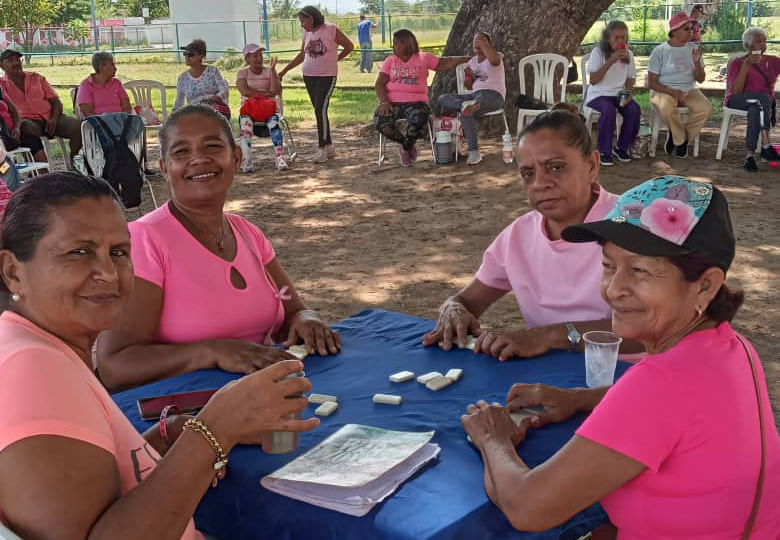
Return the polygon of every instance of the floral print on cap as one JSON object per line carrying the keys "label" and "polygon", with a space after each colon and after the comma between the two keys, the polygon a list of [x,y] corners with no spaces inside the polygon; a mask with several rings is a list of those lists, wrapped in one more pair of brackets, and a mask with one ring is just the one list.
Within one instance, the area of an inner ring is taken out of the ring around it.
{"label": "floral print on cap", "polygon": [[620,223],[627,223],[644,229],[657,236],[677,245],[683,244],[711,202],[713,190],[710,184],[691,180],[678,176],[668,175],[649,180],[626,192],[620,197],[614,209],[604,219]]}

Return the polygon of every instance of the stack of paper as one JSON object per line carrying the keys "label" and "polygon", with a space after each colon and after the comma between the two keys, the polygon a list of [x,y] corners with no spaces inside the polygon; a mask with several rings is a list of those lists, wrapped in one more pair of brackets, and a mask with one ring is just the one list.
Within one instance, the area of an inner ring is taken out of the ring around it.
{"label": "stack of paper", "polygon": [[417,433],[394,431],[354,424],[347,424],[311,450],[261,480],[261,485],[270,490],[301,501],[356,516],[362,516],[396,490],[398,486],[424,465],[436,457],[440,450],[439,446],[429,442],[435,431]]}

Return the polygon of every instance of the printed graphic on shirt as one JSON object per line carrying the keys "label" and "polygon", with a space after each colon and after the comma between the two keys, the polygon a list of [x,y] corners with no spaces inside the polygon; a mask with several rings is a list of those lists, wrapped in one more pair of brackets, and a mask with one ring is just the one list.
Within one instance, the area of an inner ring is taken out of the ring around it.
{"label": "printed graphic on shirt", "polygon": [[488,80],[489,76],[487,70],[483,70],[478,68],[477,70],[472,70],[472,76],[474,81],[480,81],[484,82]]}
{"label": "printed graphic on shirt", "polygon": [[418,82],[417,70],[416,67],[404,66],[400,66],[391,69],[390,74],[390,78],[393,83],[416,86]]}
{"label": "printed graphic on shirt", "polygon": [[321,38],[316,38],[311,40],[310,40],[306,47],[306,54],[313,58],[325,55],[327,53],[328,49]]}

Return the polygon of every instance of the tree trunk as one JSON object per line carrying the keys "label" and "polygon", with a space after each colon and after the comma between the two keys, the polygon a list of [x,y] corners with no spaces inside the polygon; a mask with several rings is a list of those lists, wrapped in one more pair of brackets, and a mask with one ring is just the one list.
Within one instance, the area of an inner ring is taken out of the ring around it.
{"label": "tree trunk", "polygon": [[[532,87],[520,90],[518,82],[518,61],[525,56],[537,53],[555,53],[571,58],[591,26],[614,0],[464,0],[451,29],[444,51],[445,56],[472,55],[472,39],[476,31],[483,30],[489,33],[498,51],[503,52],[507,86],[506,108],[511,127],[515,125],[516,111],[514,103],[519,93],[531,94]],[[434,106],[439,95],[455,92],[457,88],[454,70],[437,73],[433,83],[432,102]]]}

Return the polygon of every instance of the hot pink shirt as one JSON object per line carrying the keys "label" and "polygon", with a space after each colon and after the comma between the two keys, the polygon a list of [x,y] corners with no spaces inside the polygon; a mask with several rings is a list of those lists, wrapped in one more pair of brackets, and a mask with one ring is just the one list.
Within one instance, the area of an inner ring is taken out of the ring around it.
{"label": "hot pink shirt", "polygon": [[386,87],[389,101],[393,103],[402,103],[423,102],[428,103],[428,74],[437,68],[440,59],[435,55],[427,52],[420,52],[411,56],[407,62],[403,62],[400,58],[394,55],[389,56],[383,63],[379,71],[389,77]]}
{"label": "hot pink shirt", "polygon": [[105,86],[100,86],[95,84],[91,75],[82,81],[78,88],[77,95],[77,105],[88,104],[93,106],[95,114],[114,113],[119,113],[123,112],[121,104],[123,100],[128,99],[128,95],[125,90],[121,82],[115,77],[109,80]]}
{"label": "hot pink shirt", "polygon": [[467,65],[473,71],[473,78],[472,91],[483,90],[492,90],[497,92],[504,98],[506,93],[505,72],[503,61],[503,54],[499,53],[501,60],[499,65],[493,65],[487,57],[481,62],[478,61],[478,57],[472,57],[469,61]]}
{"label": "hot pink shirt", "polygon": [[[207,339],[240,339],[264,344],[271,329],[276,329],[284,322],[284,310],[276,294],[276,289],[269,281],[264,267],[276,257],[272,245],[259,229],[238,215],[227,215],[237,243],[236,259],[229,262],[210,252],[197,241],[170,212],[167,204],[129,224],[132,241],[132,259],[136,276],[163,289],[163,302],[156,340],[163,343],[186,343]],[[230,281],[231,268],[236,268],[247,284],[246,289],[236,289]]]}
{"label": "hot pink shirt", "polygon": [[[619,540],[653,540],[657,539],[714,540],[739,538],[751,510],[759,471],[760,443],[756,396],[751,370],[743,347],[728,323],[722,323],[717,328],[695,332],[685,337],[673,348],[660,354],[649,355],[620,378],[577,431],[578,435],[610,448],[646,465],[648,469],[604,498],[602,503],[611,520],[619,529]],[[767,446],[765,480],[760,509],[751,540],[777,540],[780,528],[780,440],[775,426],[764,375],[756,351],[752,350],[759,377]]]}
{"label": "hot pink shirt", "polygon": [[[536,211],[531,211],[517,219],[499,234],[483,255],[483,261],[475,277],[484,284],[497,289],[513,291],[527,326],[533,327],[572,321],[598,320],[611,317],[611,311],[600,295],[600,285],[602,273],[602,262],[601,246],[597,243],[570,243],[563,240],[550,240],[546,234],[543,215]],[[599,196],[584,220],[588,222],[601,220],[614,206],[617,196],[599,187]]]}
{"label": "hot pink shirt", "polygon": [[51,113],[51,103],[47,100],[59,97],[41,74],[27,71],[24,75],[24,84],[25,88],[24,93],[5,76],[0,77],[0,82],[4,95],[8,96],[18,109],[20,117],[24,119],[49,120]]}
{"label": "hot pink shirt", "polygon": [[[114,456],[117,466],[122,494],[126,494],[152,473],[160,456],[133,427],[82,359],[60,340],[14,312],[6,311],[0,317],[0,452],[12,444],[25,438],[43,435],[53,435],[79,440],[100,448]],[[191,519],[181,539],[186,540],[199,540],[204,537],[194,529],[194,524]],[[79,470],[72,470],[70,474],[79,475]]]}
{"label": "hot pink shirt", "polygon": [[302,74],[308,76],[337,76],[338,72],[338,45],[336,41],[337,28],[334,24],[325,22],[313,31],[304,33],[304,59],[302,67]]}
{"label": "hot pink shirt", "polygon": [[[780,58],[770,55],[762,55],[761,61],[748,69],[743,88],[742,93],[761,93],[770,95],[774,95],[774,88],[776,80],[780,71]],[[725,102],[727,103],[733,94],[733,87],[744,61],[744,56],[730,61],[727,77],[727,85]],[[768,87],[766,78],[772,84]],[[765,77],[761,75],[758,70],[764,73]]]}

